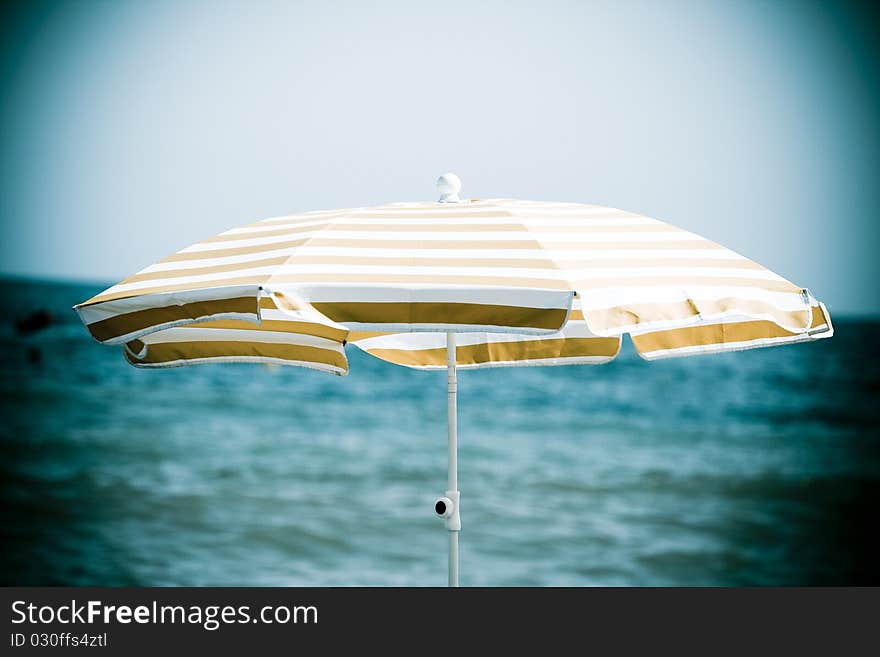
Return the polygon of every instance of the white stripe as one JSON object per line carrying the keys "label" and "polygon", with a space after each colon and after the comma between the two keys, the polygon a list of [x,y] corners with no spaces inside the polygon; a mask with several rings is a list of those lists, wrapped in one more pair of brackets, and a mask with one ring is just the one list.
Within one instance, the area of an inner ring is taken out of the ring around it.
{"label": "white stripe", "polygon": [[259,268],[237,270],[207,274],[183,276],[150,280],[138,281],[131,283],[126,283],[115,286],[107,291],[114,293],[135,291],[141,289],[176,285],[180,284],[199,283],[227,280],[249,276],[271,275],[276,272],[276,267],[257,267]]}
{"label": "white stripe", "polygon": [[613,232],[592,234],[588,233],[577,233],[563,234],[549,233],[543,234],[533,230],[530,234],[535,236],[540,240],[545,240],[555,244],[561,241],[567,242],[565,249],[573,247],[579,244],[584,244],[614,242],[631,242],[635,243],[652,242],[674,242],[683,241],[706,242],[706,239],[696,234],[685,231],[655,232],[623,232],[619,233]]}
{"label": "white stripe", "polygon": [[305,334],[285,332],[214,328],[202,328],[196,323],[190,327],[180,327],[162,330],[145,336],[140,340],[148,345],[155,344],[193,342],[207,342],[222,341],[284,344],[294,346],[307,346],[339,351],[342,344],[333,340]]}
{"label": "white stripe", "polygon": [[511,231],[470,231],[466,232],[418,231],[407,232],[381,231],[348,231],[329,228],[325,230],[308,231],[296,234],[237,240],[225,242],[206,242],[193,245],[178,252],[180,254],[255,246],[266,246],[270,248],[275,244],[318,237],[330,240],[359,240],[367,243],[385,241],[389,242],[400,241],[486,241],[499,242],[544,240],[558,242],[563,241],[569,243],[638,242],[692,241],[707,241],[698,235],[684,231],[658,232],[641,232],[626,231],[622,232],[586,233],[546,232],[535,230]]}
{"label": "white stripe", "polygon": [[[618,279],[663,277],[667,276],[692,277],[693,283],[705,285],[704,278],[718,277],[737,278],[743,278],[781,282],[788,281],[772,271],[749,268],[676,267],[672,266],[655,267],[606,268],[596,267],[577,269],[567,269],[563,270],[567,280],[572,281],[576,288],[578,282],[590,283],[593,279],[611,278]],[[689,288],[692,283],[685,283]]]}
{"label": "white stripe", "polygon": [[409,285],[401,283],[390,286],[352,283],[324,284],[311,283],[300,285],[273,284],[269,282],[273,290],[284,294],[299,295],[312,303],[353,302],[402,303],[468,303],[511,306],[525,308],[565,309],[570,307],[573,296],[571,291],[528,288],[515,288],[500,286],[485,287],[446,285]]}
{"label": "white stripe", "polygon": [[[478,363],[458,364],[456,369],[484,369],[506,367],[551,366],[576,365],[596,365],[608,363],[616,358],[616,354],[611,356],[588,356],[557,358],[527,359],[511,361],[493,361]],[[446,364],[441,365],[406,365],[406,367],[419,370],[446,370]]]}
{"label": "white stripe", "polygon": [[528,259],[548,260],[553,262],[566,261],[587,263],[597,260],[610,260],[623,259],[636,261],[642,259],[669,259],[673,265],[675,260],[685,258],[712,260],[741,260],[747,263],[751,261],[733,252],[722,249],[701,249],[681,250],[646,249],[632,250],[623,249],[607,250],[597,250],[578,256],[567,251],[553,248],[545,249],[474,249],[424,248],[404,250],[380,247],[317,246],[312,244],[305,244],[297,248],[296,255],[332,257],[337,256],[368,257],[407,257],[415,259],[452,258],[465,260]]}
{"label": "white stripe", "polygon": [[240,254],[229,256],[216,257],[156,263],[138,273],[145,273],[149,271],[160,271],[180,269],[206,267],[223,264],[231,264],[239,262],[249,262],[284,256],[289,257],[297,247],[286,247],[253,253]]}
{"label": "white stripe", "polygon": [[[506,199],[489,199],[476,202],[464,201],[459,203],[413,202],[396,203],[377,206],[345,209],[336,211],[327,211],[327,214],[343,215],[358,214],[380,217],[387,216],[405,216],[409,213],[416,215],[428,215],[433,213],[456,214],[463,216],[480,216],[480,214],[489,212],[531,210],[531,211],[564,212],[569,211],[592,215],[593,214],[639,216],[633,213],[613,208],[576,204],[562,204],[550,203],[524,204]],[[306,216],[306,213],[299,213],[290,217]],[[275,220],[288,218],[283,216],[275,218]]]}
{"label": "white stripe", "polygon": [[155,363],[143,362],[135,360],[128,361],[134,366],[140,368],[159,369],[207,363],[266,363],[291,366],[297,366],[335,374],[342,376],[347,375],[347,370],[335,366],[317,362],[288,360],[270,357],[252,356],[215,356],[202,358],[182,359]]}
{"label": "white stripe", "polygon": [[460,276],[504,278],[533,278],[566,281],[566,272],[553,268],[549,262],[547,267],[527,268],[497,267],[473,267],[455,266],[451,267],[406,265],[384,265],[312,264],[286,264],[276,268],[272,275],[323,274],[353,275],[364,274],[387,275],[391,276],[405,275]]}
{"label": "white stripe", "polygon": [[245,254],[215,258],[210,258],[181,261],[162,262],[156,263],[140,271],[137,275],[156,272],[203,268],[235,264],[239,264],[246,269],[251,263],[258,262],[274,257],[290,256],[291,248],[281,250],[268,253]]}
{"label": "white stripe", "polygon": [[278,309],[271,309],[261,308],[260,315],[263,320],[282,321],[293,323],[306,323],[319,325],[334,328],[333,323],[328,320],[324,322],[317,322],[297,311],[290,311]]}
{"label": "white stripe", "polygon": [[483,330],[494,333],[515,335],[519,334],[532,336],[554,334],[558,332],[551,329],[545,329],[526,327],[517,327],[486,324],[462,324],[437,322],[427,323],[378,323],[342,322],[340,323],[354,331],[399,333],[408,332],[442,332],[453,331],[457,333],[462,332],[475,332]]}
{"label": "white stripe", "polygon": [[464,216],[479,216],[484,213],[503,211],[530,216],[545,213],[554,217],[561,216],[605,217],[641,217],[639,214],[615,208],[573,203],[568,204],[556,203],[525,203],[503,199],[489,200],[472,203],[467,201],[456,204],[429,203],[429,204],[405,203],[358,209],[342,212],[340,214],[358,214],[378,217],[391,216],[407,216],[409,212],[414,216],[436,213],[457,214]]}
{"label": "white stripe", "polygon": [[298,240],[306,239],[314,237],[320,233],[322,229],[319,228],[290,235],[271,236],[218,242],[201,242],[185,248],[177,252],[179,255],[208,251],[232,249],[242,247],[267,246],[267,250],[271,249],[273,245]]}

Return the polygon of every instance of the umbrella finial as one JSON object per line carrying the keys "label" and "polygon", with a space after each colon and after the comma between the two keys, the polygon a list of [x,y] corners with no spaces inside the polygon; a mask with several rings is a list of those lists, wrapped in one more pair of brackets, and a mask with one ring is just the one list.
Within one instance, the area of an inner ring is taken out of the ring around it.
{"label": "umbrella finial", "polygon": [[444,173],[437,180],[437,188],[440,195],[438,202],[447,203],[451,202],[453,203],[461,201],[458,195],[461,188],[461,182],[458,176],[453,173]]}

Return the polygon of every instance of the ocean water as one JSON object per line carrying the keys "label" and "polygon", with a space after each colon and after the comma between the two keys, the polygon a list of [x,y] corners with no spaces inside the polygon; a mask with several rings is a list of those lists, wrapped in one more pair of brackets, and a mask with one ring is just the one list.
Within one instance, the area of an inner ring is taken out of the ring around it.
{"label": "ocean water", "polygon": [[[446,585],[446,532],[431,510],[446,484],[445,373],[418,372],[380,362],[350,347],[351,373],[345,379],[297,368],[234,364],[147,371],[127,366],[118,349],[99,345],[90,338],[69,307],[102,287],[8,280],[0,281],[0,425],[2,506],[0,585]],[[836,319],[836,337],[816,343],[652,363],[643,362],[627,343],[619,360],[603,366],[502,369],[462,372],[459,379],[460,487],[462,494],[461,575],[462,585],[691,585],[880,584],[880,514],[880,373],[879,322]],[[52,311],[59,323],[30,337],[16,336],[13,321],[39,307]]]}

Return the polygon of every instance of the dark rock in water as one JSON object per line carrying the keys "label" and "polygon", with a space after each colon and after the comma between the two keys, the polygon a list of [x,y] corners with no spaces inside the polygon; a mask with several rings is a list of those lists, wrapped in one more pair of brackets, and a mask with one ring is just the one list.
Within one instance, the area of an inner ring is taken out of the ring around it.
{"label": "dark rock in water", "polygon": [[16,330],[19,335],[27,335],[35,333],[46,328],[54,323],[55,319],[49,311],[44,309],[40,309],[26,316],[21,318],[16,321]]}
{"label": "dark rock in water", "polygon": [[33,346],[28,348],[26,353],[28,362],[33,365],[38,365],[42,363],[42,351],[38,348]]}

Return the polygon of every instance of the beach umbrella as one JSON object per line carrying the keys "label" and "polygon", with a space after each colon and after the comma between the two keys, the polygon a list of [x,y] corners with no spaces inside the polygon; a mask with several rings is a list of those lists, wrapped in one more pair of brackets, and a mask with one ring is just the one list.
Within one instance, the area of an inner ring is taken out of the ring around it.
{"label": "beach umbrella", "polygon": [[158,368],[209,362],[266,362],[298,365],[340,375],[349,371],[344,347],[349,343],[384,361],[419,369],[448,370],[448,484],[433,510],[444,519],[449,538],[449,585],[458,585],[458,536],[461,528],[457,465],[457,369],[534,365],[602,364],[619,354],[623,334],[629,334],[638,353],[647,360],[773,346],[830,337],[834,332],[826,308],[810,292],[737,253],[696,234],[652,218],[612,208],[581,204],[500,199],[459,199],[460,181],[451,173],[438,178],[439,200],[301,213],[267,219],[227,231],[174,253],[75,307],[92,336],[104,344],[120,345],[128,362],[139,367]]}

